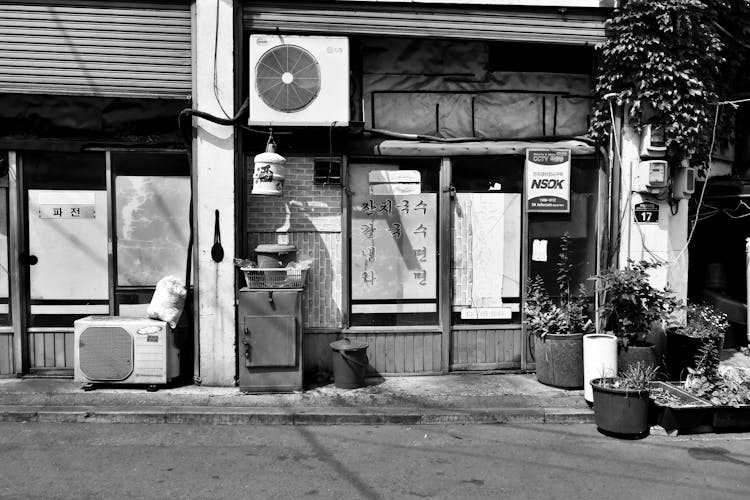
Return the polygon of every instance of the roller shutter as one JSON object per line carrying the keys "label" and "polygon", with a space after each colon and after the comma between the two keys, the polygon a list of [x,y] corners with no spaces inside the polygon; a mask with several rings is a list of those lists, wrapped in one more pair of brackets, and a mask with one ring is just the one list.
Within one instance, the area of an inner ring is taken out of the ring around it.
{"label": "roller shutter", "polygon": [[42,0],[24,2],[4,1],[0,3],[0,93],[63,94],[101,96],[167,98],[190,98],[192,85],[191,68],[191,16],[188,2],[159,3],[140,1],[125,2]]}
{"label": "roller shutter", "polygon": [[282,30],[288,32],[396,36],[412,36],[442,38],[457,38],[482,40],[540,42],[582,45],[586,44],[595,45],[605,40],[604,23],[610,9],[572,9],[505,7],[479,7],[475,5],[445,6],[414,4],[403,6],[361,2],[345,3],[266,1],[245,1],[243,12],[243,22],[245,29],[256,32]]}

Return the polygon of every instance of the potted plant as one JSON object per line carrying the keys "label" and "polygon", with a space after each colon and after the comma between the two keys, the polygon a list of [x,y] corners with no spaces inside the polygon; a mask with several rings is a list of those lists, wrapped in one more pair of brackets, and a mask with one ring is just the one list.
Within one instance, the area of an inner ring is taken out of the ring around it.
{"label": "potted plant", "polygon": [[603,293],[598,313],[604,331],[613,333],[618,339],[618,371],[626,371],[630,365],[639,362],[658,367],[656,352],[653,345],[646,340],[654,326],[663,326],[679,304],[667,288],[660,290],[653,287],[649,282],[648,270],[659,266],[655,263],[644,261],[636,262],[630,261],[623,269],[609,269],[596,276],[598,284],[597,291]]}
{"label": "potted plant", "polygon": [[645,436],[649,428],[649,385],[655,377],[658,368],[645,363],[638,362],[631,365],[617,377],[596,378],[590,382],[593,390],[595,422],[598,428],[605,433],[621,436]]}
{"label": "potted plant", "polygon": [[[718,355],[721,350],[725,333],[729,325],[727,315],[708,304],[690,303],[686,306],[686,325],[668,329],[667,342],[666,362],[669,379],[675,381],[685,380],[689,368],[696,369],[699,365],[713,373],[718,367]],[[716,364],[709,367],[712,362]]]}
{"label": "potted plant", "polygon": [[529,281],[524,307],[525,321],[530,333],[534,338],[534,357],[538,382],[564,388],[583,388],[583,335],[592,329],[592,323],[588,315],[589,300],[585,292],[585,287],[581,284],[576,295],[571,292],[571,274],[573,267],[570,258],[570,236],[566,233],[562,236],[556,280],[560,295],[558,300],[553,300],[547,292],[541,277],[537,276]]}
{"label": "potted plant", "polygon": [[711,344],[705,344],[702,348],[702,356],[695,369],[689,368],[689,373],[684,384],[685,390],[709,402],[714,406],[713,419],[713,426],[715,430],[738,429],[744,430],[750,428],[750,369],[731,366],[719,367],[718,359],[719,355]]}

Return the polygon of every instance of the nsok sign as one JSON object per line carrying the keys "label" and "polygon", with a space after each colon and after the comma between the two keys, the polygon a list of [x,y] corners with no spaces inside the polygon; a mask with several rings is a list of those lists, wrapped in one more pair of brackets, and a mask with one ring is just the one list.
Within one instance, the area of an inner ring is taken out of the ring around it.
{"label": "nsok sign", "polygon": [[527,149],[525,167],[526,173],[526,188],[527,212],[570,213],[570,169],[571,151],[566,149]]}

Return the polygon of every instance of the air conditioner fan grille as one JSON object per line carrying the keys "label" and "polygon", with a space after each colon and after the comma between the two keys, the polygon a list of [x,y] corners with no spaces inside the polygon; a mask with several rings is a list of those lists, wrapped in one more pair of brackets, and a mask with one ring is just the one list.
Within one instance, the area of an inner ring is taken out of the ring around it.
{"label": "air conditioner fan grille", "polygon": [[128,378],[133,370],[133,340],[130,334],[123,328],[113,326],[88,328],[81,333],[79,339],[79,364],[81,371],[90,381],[119,381]]}
{"label": "air conditioner fan grille", "polygon": [[303,48],[295,45],[285,44],[270,49],[260,57],[256,66],[256,74],[255,83],[258,94],[267,106],[278,111],[290,113],[304,109],[313,102],[320,92],[321,80],[321,73],[319,63],[312,54]]}

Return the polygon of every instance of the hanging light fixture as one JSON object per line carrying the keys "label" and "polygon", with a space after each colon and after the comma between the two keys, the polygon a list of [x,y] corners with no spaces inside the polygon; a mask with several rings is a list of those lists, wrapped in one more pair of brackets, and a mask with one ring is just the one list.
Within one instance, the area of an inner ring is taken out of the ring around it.
{"label": "hanging light fixture", "polygon": [[259,195],[282,196],[284,180],[286,159],[282,156],[276,153],[276,146],[271,129],[269,136],[265,152],[259,154],[254,157],[254,166],[252,195]]}

